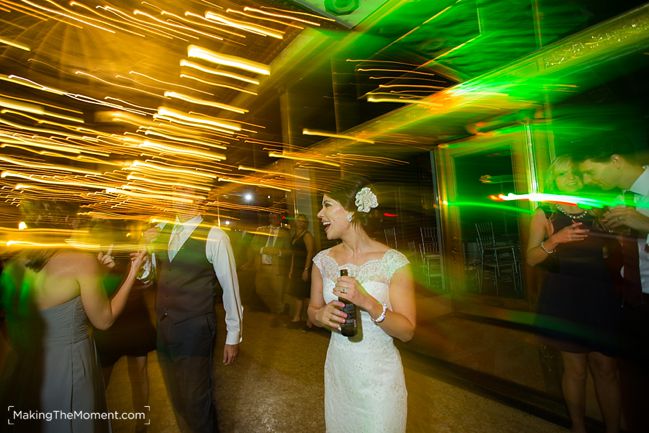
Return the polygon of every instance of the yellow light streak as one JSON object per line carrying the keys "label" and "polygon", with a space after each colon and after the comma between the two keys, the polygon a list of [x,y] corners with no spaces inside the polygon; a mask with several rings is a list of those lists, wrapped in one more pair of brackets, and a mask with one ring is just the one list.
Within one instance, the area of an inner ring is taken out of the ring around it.
{"label": "yellow light streak", "polygon": [[[96,99],[86,95],[75,94],[67,93],[66,96],[81,102],[89,104],[93,104],[133,113],[144,116],[150,115],[151,114],[144,111],[130,108]],[[156,95],[159,99],[160,95]]]}
{"label": "yellow light streak", "polygon": [[35,168],[40,168],[50,170],[66,171],[74,173],[78,173],[86,175],[94,175],[98,176],[102,174],[98,171],[83,169],[79,169],[71,167],[61,165],[53,164],[41,164],[34,161],[28,161],[22,160],[0,155],[0,161],[2,161],[22,167]]}
{"label": "yellow light streak", "polygon": [[[435,76],[438,74],[413,70],[400,69],[380,68],[362,68],[358,67],[354,70],[361,72],[396,72],[400,76],[392,77],[393,78],[400,78],[401,74],[411,74],[429,76]],[[348,60],[346,61],[361,61],[359,60]]]}
{"label": "yellow light streak", "polygon": [[226,182],[247,185],[262,187],[267,188],[280,190],[290,192],[291,189],[281,187],[265,183],[257,182],[248,182],[234,179],[230,178],[220,177],[218,179],[219,182]]}
{"label": "yellow light streak", "polygon": [[431,107],[439,107],[439,104],[435,104],[428,102],[416,99],[405,99],[397,97],[389,97],[387,96],[381,97],[370,95],[367,96],[367,101],[377,103],[383,102],[396,103],[400,103],[420,105]]}
{"label": "yellow light streak", "polygon": [[222,154],[217,154],[199,150],[186,148],[164,144],[162,143],[146,140],[140,144],[139,147],[144,148],[149,148],[158,150],[164,152],[168,152],[174,154],[178,154],[191,156],[208,160],[225,160],[226,156]]}
{"label": "yellow light streak", "polygon": [[16,110],[36,114],[43,115],[45,111],[43,107],[35,104],[22,102],[17,102],[6,98],[0,97],[0,106],[2,106]]}
{"label": "yellow light streak", "polygon": [[167,97],[186,101],[200,105],[208,106],[225,110],[235,112],[241,114],[247,113],[249,110],[241,108],[226,104],[215,102],[193,97],[188,95],[173,91],[165,91],[163,96]]}
{"label": "yellow light streak", "polygon": [[79,187],[98,189],[104,189],[107,187],[105,185],[89,183],[81,182],[78,179],[73,181],[56,180],[48,179],[33,175],[26,175],[19,173],[8,171],[4,171],[0,173],[0,178],[14,177],[28,180],[36,182],[41,183],[56,185],[63,185]]}
{"label": "yellow light streak", "polygon": [[205,200],[207,196],[174,191],[161,191],[153,189],[140,186],[132,185],[122,185],[121,189],[128,190],[132,190],[143,191],[146,193],[157,195],[162,195],[169,194],[174,197],[180,198],[184,198],[190,200]]}
{"label": "yellow light streak", "polygon": [[117,83],[97,77],[97,76],[81,71],[75,71],[74,74],[89,77],[96,80],[109,85],[117,87],[123,88],[142,93],[156,97],[161,97],[160,94],[147,91],[131,86],[128,86]]}
{"label": "yellow light streak", "polygon": [[171,86],[178,87],[190,90],[195,92],[200,93],[206,94],[210,96],[214,96],[214,94],[206,91],[200,90],[195,88],[161,80],[136,71],[129,71],[129,74],[137,75],[150,80],[163,84],[167,86]]}
{"label": "yellow light streak", "polygon": [[47,21],[47,15],[32,8],[19,4],[8,1],[2,1],[3,5],[8,8],[25,14],[33,17],[38,19],[42,21]]}
{"label": "yellow light streak", "polygon": [[154,179],[145,177],[138,175],[132,174],[127,175],[127,180],[138,180],[144,182],[162,185],[173,187],[183,187],[187,188],[196,189],[210,192],[211,188],[198,185],[179,182],[164,181],[159,179]]}
{"label": "yellow light streak", "polygon": [[141,37],[145,37],[145,35],[114,24],[110,22],[105,22],[104,20],[115,21],[119,23],[123,23],[124,22],[113,18],[102,15],[93,9],[83,4],[79,3],[75,1],[71,1],[69,4],[73,7],[79,7],[85,10],[101,17],[102,19],[101,21],[105,24],[116,28],[122,31]]}
{"label": "yellow light streak", "polygon": [[303,128],[302,135],[319,136],[323,136],[327,137],[345,139],[360,142],[371,144],[373,144],[376,142],[374,140],[366,139],[349,135],[332,133],[324,131],[311,129]]}
{"label": "yellow light streak", "polygon": [[[23,111],[30,112],[44,116],[52,117],[75,122],[80,123],[84,123],[83,119],[53,112],[45,110],[43,107],[39,107],[43,112],[38,113],[31,111],[30,107],[26,107]],[[52,123],[45,120],[29,116],[23,113],[11,110],[4,109],[0,110],[0,114],[9,113],[16,114],[21,116],[26,117],[39,123]],[[9,104],[3,104],[1,100],[4,98],[0,98],[0,105],[11,105]],[[21,110],[20,105],[16,105],[16,110]],[[31,103],[26,105],[32,105]]]}
{"label": "yellow light streak", "polygon": [[9,240],[3,243],[8,247],[18,247],[22,249],[27,248],[61,249],[68,248],[72,248],[96,251],[100,251],[101,245],[97,244],[83,243],[77,241],[55,242],[40,242],[16,240]]}
{"label": "yellow light streak", "polygon": [[[174,39],[174,36],[167,34],[164,32],[154,30],[146,27],[142,24],[148,24],[141,20],[135,19],[129,16],[129,15],[118,9],[110,6],[104,6],[100,5],[95,7],[102,9],[126,20],[128,24],[133,25],[143,30],[168,39]],[[182,39],[181,37],[177,39]]]}
{"label": "yellow light streak", "polygon": [[28,0],[20,0],[36,8],[44,10],[55,15],[59,15],[64,17],[98,29],[106,31],[115,35],[115,31],[99,25],[93,23],[87,19],[83,19],[76,13],[67,9],[56,3],[50,0],[45,0],[46,2],[54,5],[64,11],[64,12],[57,11],[53,9],[47,8],[41,5],[34,4]]}
{"label": "yellow light streak", "polygon": [[331,166],[336,167],[340,167],[340,164],[328,161],[318,158],[312,158],[299,154],[289,154],[285,152],[283,153],[273,152],[269,152],[269,157],[280,158],[301,161],[308,161]]}
{"label": "yellow light streak", "polygon": [[[48,103],[44,101],[38,101],[38,105],[53,108],[59,110],[70,112],[76,114],[83,115],[83,111],[78,110],[60,106]],[[23,98],[13,95],[4,94],[0,94],[2,96],[12,99],[28,103],[35,102],[30,99]]]}
{"label": "yellow light streak", "polygon": [[179,124],[184,126],[188,126],[192,128],[199,128],[206,131],[209,131],[217,135],[222,134],[227,134],[232,137],[235,133],[235,131],[228,130],[217,127],[212,127],[208,125],[189,121],[184,121],[176,118],[161,116],[153,115],[157,119],[166,121],[172,124]]}
{"label": "yellow light streak", "polygon": [[180,78],[184,78],[191,79],[201,82],[208,85],[227,88],[238,91],[254,95],[258,95],[258,93],[241,88],[233,86],[202,79],[188,74],[180,74]]}
{"label": "yellow light streak", "polygon": [[152,199],[161,200],[165,200],[183,203],[194,203],[194,201],[190,199],[186,199],[181,197],[175,197],[167,195],[159,194],[153,194],[139,193],[125,190],[118,188],[106,188],[105,192],[109,194],[116,194],[123,195],[131,197]]}
{"label": "yellow light streak", "polygon": [[249,77],[231,72],[224,71],[212,68],[207,67],[191,61],[185,59],[181,59],[180,66],[190,67],[209,74],[222,76],[234,79],[252,84],[259,85],[260,81]]}
{"label": "yellow light streak", "polygon": [[[193,25],[197,25],[209,28],[213,30],[219,31],[235,36],[242,38],[246,38],[246,35],[238,33],[209,24],[204,22],[200,22],[184,19],[176,15],[172,14],[168,12],[163,12],[162,15],[168,14],[187,22]],[[206,21],[205,17],[191,12],[185,12],[184,16],[189,16],[197,18],[202,21]]]}
{"label": "yellow light streak", "polygon": [[246,17],[264,21],[268,21],[282,25],[302,30],[304,29],[304,27],[291,23],[286,22],[271,18],[261,17],[257,15],[245,13],[246,9],[250,8],[244,8],[244,12],[238,10],[232,9],[227,9],[226,12],[245,16]]}
{"label": "yellow light streak", "polygon": [[31,51],[30,47],[26,45],[0,36],[0,44],[4,44],[7,45],[26,51]]}
{"label": "yellow light streak", "polygon": [[43,143],[36,141],[23,139],[17,137],[15,141],[5,140],[3,146],[6,144],[15,144],[13,143],[21,144],[24,146],[38,147],[39,148],[65,152],[77,154],[81,154],[81,150],[70,147],[58,145]]}
{"label": "yellow light streak", "polygon": [[221,149],[227,149],[227,146],[220,144],[214,143],[213,141],[202,139],[203,140],[194,139],[183,137],[176,135],[173,136],[157,131],[153,128],[150,128],[144,131],[144,135],[152,135],[161,137],[166,138],[171,140],[207,146],[209,147]]}
{"label": "yellow light streak", "polygon": [[256,168],[239,165],[237,170],[247,171],[251,171],[256,172],[273,175],[288,177],[305,180],[310,180],[310,178],[308,177],[301,176],[283,172],[269,171],[271,170],[256,169]]}
{"label": "yellow light streak", "polygon": [[170,27],[179,27],[187,29],[187,27],[167,22],[151,15],[148,13],[137,9],[133,11],[133,15],[139,15],[144,16],[156,22],[157,23],[147,23],[156,27],[161,27],[167,31],[177,33],[181,35],[185,36],[189,38],[198,40],[199,38],[197,36],[193,35],[177,30],[173,28],[167,28]]}
{"label": "yellow light streak", "polygon": [[233,123],[216,120],[212,118],[204,117],[192,116],[177,110],[165,107],[158,107],[158,114],[154,115],[154,119],[159,117],[179,119],[183,121],[199,124],[209,125],[234,131],[241,131],[241,127]]}
{"label": "yellow light streak", "polygon": [[205,18],[209,21],[217,22],[221,24],[264,36],[268,36],[277,39],[283,39],[284,32],[280,31],[264,26],[230,18],[221,14],[210,11],[205,11]]}
{"label": "yellow light streak", "polygon": [[[196,33],[200,35],[215,39],[222,41],[224,40],[222,37],[209,33],[201,31],[195,28],[182,24],[175,23],[169,19],[164,21],[154,17],[150,17],[157,21],[166,25],[176,27],[192,32]],[[159,10],[161,15],[169,15],[181,20],[182,21],[189,21],[175,14],[163,10]]]}
{"label": "yellow light streak", "polygon": [[406,84],[405,84],[379,84],[378,88],[414,88],[431,89],[433,90],[447,88],[444,86],[422,85]]}
{"label": "yellow light streak", "polygon": [[285,13],[289,13],[297,15],[301,15],[313,18],[331,22],[336,22],[336,20],[335,19],[324,16],[319,15],[306,12],[288,10],[272,7],[266,6],[261,7],[264,9],[273,10],[279,11]]}
{"label": "yellow light streak", "polygon": [[61,193],[60,187],[56,189],[52,188],[48,188],[43,186],[18,183],[14,187],[14,189],[19,190],[36,190],[40,192],[50,193],[60,195]]}
{"label": "yellow light streak", "polygon": [[188,57],[193,58],[198,58],[213,63],[245,70],[263,75],[270,75],[269,67],[266,65],[239,57],[219,53],[194,45],[190,45],[188,48]]}
{"label": "yellow light streak", "polygon": [[39,84],[29,79],[14,75],[10,75],[0,74],[0,80],[11,82],[15,84],[21,85],[27,87],[60,95],[65,95],[67,92],[49,87]]}
{"label": "yellow light streak", "polygon": [[131,170],[135,170],[140,167],[144,167],[155,171],[159,171],[165,174],[183,174],[200,177],[203,177],[211,179],[215,179],[217,176],[209,173],[198,171],[178,168],[168,167],[158,164],[136,160],[131,163],[126,169]]}
{"label": "yellow light streak", "polygon": [[113,100],[118,102],[122,104],[128,105],[141,110],[147,110],[153,112],[157,111],[156,110],[156,109],[152,107],[147,107],[139,105],[113,97],[107,96],[104,97],[105,100]]}
{"label": "yellow light streak", "polygon": [[309,21],[304,19],[289,15],[283,14],[278,14],[269,12],[255,8],[246,6],[243,10],[245,11],[249,11],[269,16],[280,18],[284,18],[314,26],[320,26],[320,23]]}

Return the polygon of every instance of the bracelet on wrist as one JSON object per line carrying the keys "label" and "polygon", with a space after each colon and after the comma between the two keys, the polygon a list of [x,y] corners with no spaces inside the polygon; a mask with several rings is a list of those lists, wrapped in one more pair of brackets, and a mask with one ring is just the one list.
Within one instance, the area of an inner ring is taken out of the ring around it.
{"label": "bracelet on wrist", "polygon": [[544,242],[542,241],[539,246],[545,253],[549,255],[554,253],[555,251],[555,249],[549,250],[545,247]]}
{"label": "bracelet on wrist", "polygon": [[388,304],[384,303],[382,305],[382,311],[380,315],[375,319],[370,317],[373,323],[377,324],[377,325],[381,323],[385,320],[386,316],[387,309],[387,305]]}

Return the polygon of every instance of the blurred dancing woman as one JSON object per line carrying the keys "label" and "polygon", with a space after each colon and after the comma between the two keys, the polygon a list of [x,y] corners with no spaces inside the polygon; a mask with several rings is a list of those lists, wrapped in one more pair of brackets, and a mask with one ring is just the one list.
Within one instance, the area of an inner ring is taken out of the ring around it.
{"label": "blurred dancing woman", "polygon": [[[87,319],[98,329],[108,329],[123,308],[144,256],[143,251],[131,255],[131,264],[125,279],[113,298],[109,300],[101,285],[101,266],[94,254],[71,248],[54,249],[31,249],[20,252],[7,263],[2,276],[3,307],[6,311],[10,343],[15,353],[14,362],[10,362],[6,371],[2,372],[2,400],[15,409],[43,414],[76,413],[82,415],[63,419],[28,421],[13,419],[14,431],[41,432],[81,432],[110,431],[109,420],[86,419],[91,413],[105,411],[104,387],[94,342],[88,332]],[[76,208],[67,203],[52,201],[20,204],[29,228],[69,228],[76,215]]]}
{"label": "blurred dancing woman", "polygon": [[[608,433],[618,432],[620,416],[620,393],[617,363],[614,357],[619,304],[614,291],[613,279],[615,272],[606,259],[614,256],[619,245],[613,237],[602,229],[592,213],[577,207],[559,203],[538,207],[531,222],[527,259],[528,264],[534,266],[542,264],[548,270],[538,302],[539,319],[537,324],[550,345],[561,351],[564,367],[562,385],[564,396],[572,424],[572,432],[585,433],[585,412],[586,380],[589,368],[592,373],[598,402]],[[548,168],[547,191],[574,196],[583,186],[581,178],[576,174],[570,157],[560,156]]]}
{"label": "blurred dancing woman", "polygon": [[[302,319],[305,308],[305,299],[308,301],[310,294],[310,283],[312,259],[315,253],[315,243],[313,235],[308,230],[308,218],[303,214],[297,214],[295,217],[295,230],[291,238],[291,258],[289,274],[290,293],[295,299],[293,315],[291,322],[293,326],[301,324]],[[307,318],[306,327],[313,326]]]}
{"label": "blurred dancing woman", "polygon": [[[329,328],[332,332],[325,365],[325,420],[328,433],[346,432],[397,433],[406,431],[407,395],[400,356],[393,342],[393,337],[407,342],[413,337],[416,317],[413,280],[408,261],[403,254],[376,241],[368,236],[368,225],[378,203],[375,193],[363,179],[343,179],[323,196],[322,207],[318,214],[328,239],[341,239],[341,243],[317,254],[313,261],[311,296],[308,312],[310,320],[318,326]],[[339,297],[349,300],[360,308],[359,331],[357,337],[347,338],[340,333],[340,327],[346,320]],[[341,269],[348,269],[349,276],[339,277]]]}

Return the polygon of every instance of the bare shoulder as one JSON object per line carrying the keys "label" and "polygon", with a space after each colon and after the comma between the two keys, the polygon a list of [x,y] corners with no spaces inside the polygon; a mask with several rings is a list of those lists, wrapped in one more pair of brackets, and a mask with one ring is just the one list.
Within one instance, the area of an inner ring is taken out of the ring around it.
{"label": "bare shoulder", "polygon": [[62,275],[76,275],[81,276],[87,273],[94,274],[98,268],[97,258],[93,253],[76,250],[64,250],[66,251],[57,252],[47,263],[48,272],[52,273],[53,272]]}

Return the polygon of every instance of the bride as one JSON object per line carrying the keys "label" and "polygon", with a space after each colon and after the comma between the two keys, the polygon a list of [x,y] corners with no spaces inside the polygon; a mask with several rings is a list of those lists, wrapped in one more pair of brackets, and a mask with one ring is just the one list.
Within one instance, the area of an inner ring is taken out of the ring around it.
{"label": "bride", "polygon": [[[316,325],[330,329],[332,333],[325,363],[325,420],[327,433],[351,432],[391,433],[406,432],[407,394],[400,356],[393,342],[393,337],[406,342],[413,338],[416,318],[413,281],[408,261],[403,254],[376,241],[368,235],[369,225],[378,203],[376,196],[365,180],[360,178],[341,179],[324,195],[318,216],[322,223],[328,239],[341,239],[341,243],[317,254],[313,260],[311,299],[308,310],[309,318]],[[349,300],[359,308],[358,333],[353,337],[345,337],[340,332],[346,316],[342,309],[344,305],[338,297]],[[339,276],[342,269],[348,270],[348,276]]]}

